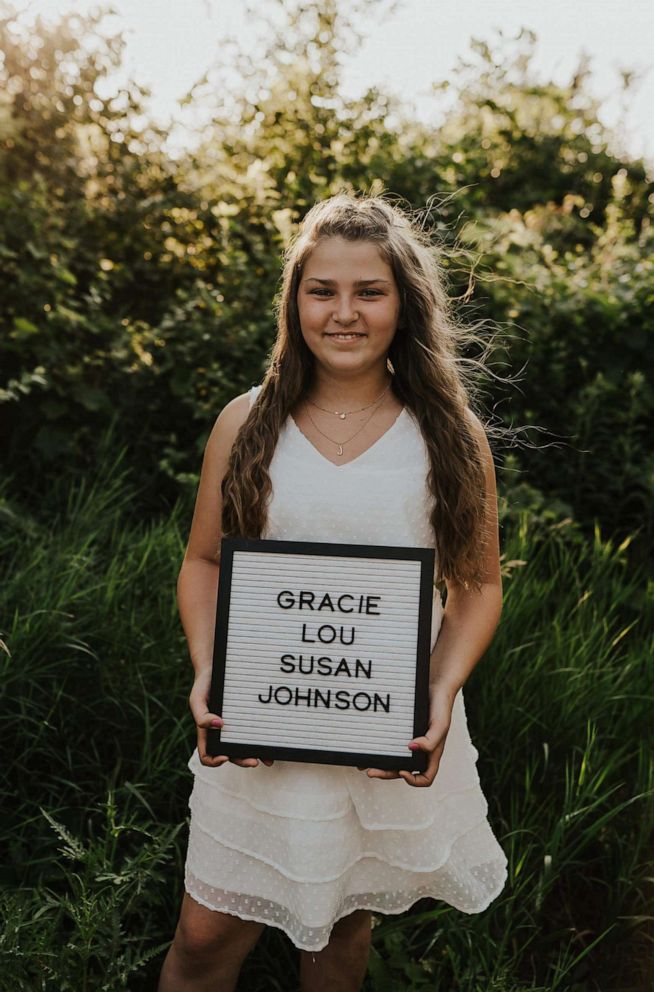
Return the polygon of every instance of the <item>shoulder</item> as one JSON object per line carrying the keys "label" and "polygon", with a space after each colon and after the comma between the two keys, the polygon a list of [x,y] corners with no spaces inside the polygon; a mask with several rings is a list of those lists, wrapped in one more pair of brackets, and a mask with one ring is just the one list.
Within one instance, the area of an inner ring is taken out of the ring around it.
{"label": "shoulder", "polygon": [[250,391],[238,395],[228,402],[219,413],[212,427],[207,443],[207,450],[212,454],[224,457],[228,454],[239,431],[248,416],[250,408]]}
{"label": "shoulder", "polygon": [[470,407],[465,407],[465,418],[473,436],[476,440],[480,449],[484,462],[493,464],[493,458],[485,427],[480,419]]}
{"label": "shoulder", "polygon": [[236,432],[247,418],[250,408],[250,393],[249,391],[236,396],[226,404],[220,412],[214,424],[219,424],[225,429],[236,429]]}
{"label": "shoulder", "polygon": [[470,429],[477,442],[479,449],[483,467],[486,485],[486,491],[495,497],[497,493],[497,483],[494,459],[485,427],[479,417],[468,407],[466,407],[465,413]]}
{"label": "shoulder", "polygon": [[219,561],[220,553],[222,502],[222,481],[228,466],[233,443],[249,412],[249,393],[244,393],[235,397],[226,404],[215,420],[205,447],[190,534],[185,553],[185,560],[202,559],[215,563]]}

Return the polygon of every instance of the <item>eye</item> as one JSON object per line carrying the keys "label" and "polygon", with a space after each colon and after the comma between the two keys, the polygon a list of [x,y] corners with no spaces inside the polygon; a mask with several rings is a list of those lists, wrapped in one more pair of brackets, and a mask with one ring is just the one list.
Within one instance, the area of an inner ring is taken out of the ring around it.
{"label": "eye", "polygon": [[[332,293],[328,288],[321,288],[310,291],[311,295],[321,295],[325,293]],[[363,294],[369,293],[375,296],[382,295],[380,291],[372,289],[364,289],[360,292]]]}

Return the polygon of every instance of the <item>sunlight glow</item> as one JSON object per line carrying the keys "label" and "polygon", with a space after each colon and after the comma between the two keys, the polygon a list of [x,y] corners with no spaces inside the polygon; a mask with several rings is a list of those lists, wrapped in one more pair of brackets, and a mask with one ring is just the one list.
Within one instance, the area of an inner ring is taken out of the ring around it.
{"label": "sunlight glow", "polygon": [[[353,58],[343,58],[343,94],[356,97],[372,84],[402,97],[418,118],[437,124],[447,108],[447,93],[434,93],[434,85],[448,79],[458,59],[467,59],[471,37],[491,41],[499,28],[507,39],[515,36],[521,27],[532,29],[537,37],[535,64],[543,80],[547,75],[560,84],[570,79],[584,54],[590,58],[591,90],[601,102],[600,119],[616,130],[616,136],[633,155],[645,155],[654,160],[654,117],[649,110],[654,100],[654,78],[651,43],[654,32],[654,4],[648,0],[554,0],[460,0],[454,5],[432,0],[400,0],[394,14],[369,21],[371,30]],[[118,0],[99,5],[97,0],[14,0],[14,5],[27,25],[39,15],[51,22],[68,13],[86,14],[97,8],[116,11],[103,20],[103,33],[123,32],[126,44],[122,82],[130,78],[152,90],[148,109],[157,122],[176,131],[170,147],[192,144],[184,126],[197,127],[202,121],[201,108],[180,107],[179,102],[208,70],[220,68],[222,78],[228,76],[232,50],[228,50],[229,38],[236,39],[242,52],[250,50],[255,33],[264,31],[268,0],[257,0],[262,13],[261,24],[255,25],[242,0]],[[627,98],[621,91],[621,79],[626,74],[636,75],[636,84]]]}

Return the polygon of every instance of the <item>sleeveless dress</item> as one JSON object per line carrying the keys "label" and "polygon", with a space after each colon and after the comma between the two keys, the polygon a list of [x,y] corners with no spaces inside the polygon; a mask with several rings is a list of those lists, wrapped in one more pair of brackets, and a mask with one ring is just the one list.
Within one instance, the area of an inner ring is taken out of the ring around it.
{"label": "sleeveless dress", "polygon": [[[468,914],[482,912],[505,886],[507,860],[487,821],[487,805],[476,768],[477,753],[468,731],[462,690],[455,698],[450,728],[437,775],[430,788],[411,787],[402,779],[372,779],[354,767],[275,760],[274,765],[244,768],[230,762],[214,769],[201,764],[196,746],[187,765],[194,777],[189,803],[190,823],[184,882],[186,891],[203,906],[282,929],[297,948],[317,952],[327,944],[335,921],[359,908],[397,915],[423,897],[437,898]],[[422,547],[435,547],[428,515],[432,497],[427,485],[428,455],[418,424],[406,406],[384,435],[356,459],[337,467],[317,450],[289,416],[283,425],[269,470],[273,489],[263,538]],[[444,612],[440,594],[435,587],[431,641],[433,651]],[[261,386],[250,389],[251,406]]]}

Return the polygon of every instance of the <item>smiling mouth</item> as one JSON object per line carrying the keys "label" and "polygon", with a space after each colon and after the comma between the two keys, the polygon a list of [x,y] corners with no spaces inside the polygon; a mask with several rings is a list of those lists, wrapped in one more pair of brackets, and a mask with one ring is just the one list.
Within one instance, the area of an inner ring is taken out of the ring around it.
{"label": "smiling mouth", "polygon": [[356,333],[351,333],[346,334],[334,333],[328,333],[327,336],[339,340],[351,340],[364,337],[366,336],[362,333]]}

